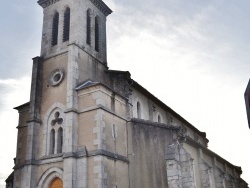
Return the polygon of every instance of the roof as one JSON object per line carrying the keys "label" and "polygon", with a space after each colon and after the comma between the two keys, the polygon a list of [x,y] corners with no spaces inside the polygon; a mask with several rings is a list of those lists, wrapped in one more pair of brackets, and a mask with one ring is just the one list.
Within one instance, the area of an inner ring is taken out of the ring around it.
{"label": "roof", "polygon": [[5,181],[7,183],[13,182],[14,178],[14,170],[8,177]]}
{"label": "roof", "polygon": [[94,82],[90,80],[87,80],[85,81],[77,86],[76,86],[75,90],[77,91],[88,87],[90,86],[94,86],[95,85],[100,84],[100,82]]}
{"label": "roof", "polygon": [[154,102],[160,106],[161,106],[168,111],[174,116],[178,118],[185,124],[193,130],[201,135],[205,138],[206,138],[207,143],[209,141],[206,137],[206,133],[204,132],[202,132],[195,127],[180,115],[177,113],[172,109],[156,97],[146,89],[137,82],[134,80],[132,80],[132,86],[142,92],[147,96],[150,98],[152,98]]}
{"label": "roof", "polygon": [[29,106],[30,102],[26,102],[28,103],[25,103],[16,107],[13,108],[17,110],[21,110],[21,109]]}

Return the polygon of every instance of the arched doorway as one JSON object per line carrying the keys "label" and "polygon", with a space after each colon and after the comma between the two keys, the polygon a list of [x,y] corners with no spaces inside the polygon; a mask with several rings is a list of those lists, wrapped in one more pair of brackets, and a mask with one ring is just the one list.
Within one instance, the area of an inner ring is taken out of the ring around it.
{"label": "arched doorway", "polygon": [[55,178],[55,180],[54,178],[50,184],[49,188],[63,188],[63,183],[61,179],[59,178]]}

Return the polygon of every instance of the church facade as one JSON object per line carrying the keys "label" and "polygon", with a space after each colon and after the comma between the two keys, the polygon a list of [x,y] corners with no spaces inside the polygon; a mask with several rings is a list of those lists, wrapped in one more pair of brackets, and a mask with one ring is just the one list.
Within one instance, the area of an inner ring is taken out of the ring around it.
{"label": "church facade", "polygon": [[143,188],[248,188],[247,183],[240,178],[241,168],[232,164],[207,148],[208,140],[205,133],[200,131],[173,110],[158,99],[132,78],[128,71],[110,70],[107,65],[106,34],[106,17],[113,12],[102,0],[39,0],[38,3],[44,11],[41,52],[40,56],[33,58],[32,82],[29,102],[15,108],[19,113],[17,144],[14,172],[6,181],[6,188]]}

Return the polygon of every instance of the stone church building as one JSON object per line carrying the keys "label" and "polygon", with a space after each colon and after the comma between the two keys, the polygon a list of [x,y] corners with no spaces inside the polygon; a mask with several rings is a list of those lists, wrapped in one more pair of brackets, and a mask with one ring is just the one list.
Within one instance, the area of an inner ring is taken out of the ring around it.
{"label": "stone church building", "polygon": [[107,64],[106,23],[106,17],[113,11],[101,0],[39,0],[38,3],[44,10],[41,52],[40,56],[33,58],[33,65],[31,89],[29,102],[15,108],[19,113],[17,144],[14,172],[6,180],[6,188],[165,188],[248,188],[247,183],[240,178],[242,171],[240,167],[235,166],[207,148],[208,140],[205,133],[200,131],[165,104],[158,99],[132,78],[129,72],[109,69]]}

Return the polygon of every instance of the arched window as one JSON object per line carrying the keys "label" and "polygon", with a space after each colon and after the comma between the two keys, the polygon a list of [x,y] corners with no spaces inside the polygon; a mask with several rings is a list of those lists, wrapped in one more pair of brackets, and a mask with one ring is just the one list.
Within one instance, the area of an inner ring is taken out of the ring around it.
{"label": "arched window", "polygon": [[86,43],[90,45],[91,45],[91,20],[90,9],[88,9],[87,12],[87,18],[86,23],[87,21],[86,26]]}
{"label": "arched window", "polygon": [[57,45],[58,41],[58,33],[59,19],[59,14],[57,11],[54,15],[53,19],[52,32],[52,43],[51,41],[52,46],[53,46]]}
{"label": "arched window", "polygon": [[162,116],[158,115],[158,123],[161,123],[161,117]]}
{"label": "arched window", "polygon": [[98,53],[99,51],[99,36],[100,38],[99,33],[99,29],[100,31],[99,26],[99,18],[97,15],[95,18],[95,49]]}
{"label": "arched window", "polygon": [[53,128],[50,133],[50,154],[54,154],[55,150],[55,131]]}
{"label": "arched window", "polygon": [[113,124],[112,132],[113,136],[113,140],[116,140],[117,136],[116,130],[116,126]]}
{"label": "arched window", "polygon": [[58,129],[57,144],[57,153],[62,153],[63,141],[63,130],[61,127]]}
{"label": "arched window", "polygon": [[67,41],[69,40],[70,28],[70,8],[66,8],[65,12],[64,13],[64,19],[63,34],[63,42]]}
{"label": "arched window", "polygon": [[137,102],[137,118],[141,118],[141,107],[140,102]]}

